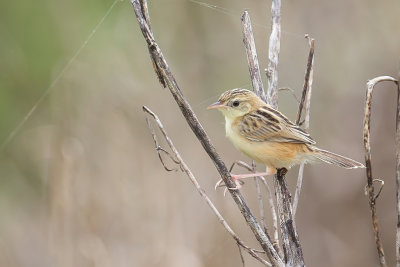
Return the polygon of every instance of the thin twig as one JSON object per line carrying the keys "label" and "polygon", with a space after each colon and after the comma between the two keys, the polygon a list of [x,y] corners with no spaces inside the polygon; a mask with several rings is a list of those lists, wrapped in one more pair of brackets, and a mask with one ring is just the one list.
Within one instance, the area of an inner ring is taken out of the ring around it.
{"label": "thin twig", "polygon": [[244,257],[242,252],[242,248],[238,242],[237,244],[238,248],[240,257],[241,258],[242,266],[245,267],[245,262]]}
{"label": "thin twig", "polygon": [[[256,187],[257,194],[257,198],[259,202],[260,218],[262,227],[266,230],[264,231],[267,232],[267,226],[265,221],[264,208],[263,202],[260,185],[259,184],[259,177],[254,177],[254,179]],[[256,173],[256,165],[254,159],[252,162],[252,172]]]}
{"label": "thin twig", "polygon": [[304,83],[303,87],[301,100],[299,105],[295,123],[298,125],[300,124],[303,107],[304,104],[308,104],[306,102],[306,97],[309,91],[310,89],[311,91],[312,79],[313,66],[314,58],[315,40],[306,35],[307,40],[308,39],[310,47],[308,58],[306,71]]}
{"label": "thin twig", "polygon": [[[306,34],[306,38],[308,39],[310,47],[307,65],[302,95],[301,102],[300,102],[296,120],[296,124],[300,125],[301,115],[304,104],[305,113],[304,128],[307,132],[309,128],[310,114],[310,110],[312,90],[313,73],[314,51],[314,40],[307,35]],[[295,194],[293,204],[293,219],[295,216],[301,191],[305,163],[302,163],[299,168],[298,178],[297,181]]]}
{"label": "thin twig", "polygon": [[[377,194],[376,192],[374,199],[375,197],[375,201],[379,197],[383,189],[385,182],[383,180],[379,179],[373,179],[372,183],[379,182],[379,189]],[[366,184],[364,191],[365,195],[368,196],[368,184]],[[375,189],[374,190],[375,192]]]}
{"label": "thin twig", "polygon": [[163,166],[166,171],[175,171],[179,170],[177,168],[173,168],[171,169],[167,167],[160,152],[162,152],[166,154],[173,162],[177,164],[179,163],[170,153],[159,146],[156,136],[154,132],[151,124],[149,120],[149,119],[146,118],[146,121],[151,132],[155,147],[155,149],[157,152],[159,159]]}
{"label": "thin twig", "polygon": [[299,167],[298,178],[297,177],[296,189],[293,204],[293,218],[295,218],[296,213],[299,199],[301,191],[302,186],[303,176],[304,171],[305,163],[301,163]]}
{"label": "thin twig", "polygon": [[297,102],[300,104],[300,101],[297,96],[294,90],[288,87],[282,87],[277,90],[282,91],[289,91],[296,101]]}
{"label": "thin twig", "polygon": [[380,82],[387,81],[392,81],[397,85],[398,93],[398,99],[396,119],[396,153],[397,167],[396,172],[397,194],[397,214],[398,218],[396,238],[396,254],[397,264],[399,267],[400,261],[400,219],[400,157],[400,93],[398,81],[390,76],[379,76],[367,82],[365,107],[364,112],[364,126],[363,130],[365,154],[367,183],[367,189],[372,220],[374,235],[380,263],[381,266],[386,266],[386,261],[383,247],[380,239],[376,209],[376,204],[377,196],[374,191],[371,160],[370,133],[370,123],[372,99],[372,93],[375,85]]}
{"label": "thin twig", "polygon": [[262,81],[256,49],[250,18],[248,11],[244,11],[241,19],[243,28],[243,40],[246,50],[247,58],[248,60],[249,70],[252,82],[254,92],[263,100],[266,102],[266,97]]}
{"label": "thin twig", "polygon": [[[131,0],[132,5],[136,15],[140,28],[145,39],[153,62],[153,66],[162,86],[168,88],[173,96],[187,122],[209,156],[220,174],[225,184],[230,188],[235,188],[236,186],[226,166],[216,151],[216,150],[190,105],[184,97],[158,45],[155,41],[153,34],[150,29],[148,15],[145,20],[143,12],[143,6],[145,6],[146,0]],[[238,206],[247,223],[258,241],[273,265],[278,266],[283,266],[284,264],[268,238],[247,205],[239,190],[235,190],[229,189],[231,195]]]}
{"label": "thin twig", "polygon": [[274,108],[277,109],[278,105],[278,66],[280,47],[280,43],[281,29],[280,20],[281,0],[272,0],[271,15],[271,19],[272,23],[271,32],[269,40],[268,62],[268,66],[266,70],[266,73],[268,81],[267,102],[269,104]]}
{"label": "thin twig", "polygon": [[[233,237],[237,244],[243,248],[252,256],[258,260],[262,263],[267,266],[272,266],[271,264],[263,259],[257,255],[255,250],[247,246],[243,242],[227,223],[205,192],[201,187],[196,178],[184,161],[174,145],[172,141],[169,137],[162,123],[156,114],[152,112],[149,108],[143,106],[143,111],[152,116],[157,124],[157,125],[177,160],[177,162],[183,171],[188,177],[194,185],[199,193],[205,200],[214,213],[217,217],[219,222],[222,224],[229,234]],[[156,136],[153,129],[149,123],[149,129],[153,137]]]}

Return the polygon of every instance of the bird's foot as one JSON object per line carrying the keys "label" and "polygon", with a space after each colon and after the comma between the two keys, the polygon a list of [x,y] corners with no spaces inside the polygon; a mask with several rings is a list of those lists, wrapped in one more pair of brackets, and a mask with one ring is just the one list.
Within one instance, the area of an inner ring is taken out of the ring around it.
{"label": "bird's foot", "polygon": [[230,175],[235,183],[235,187],[227,187],[224,183],[223,179],[221,179],[217,182],[215,186],[215,191],[218,187],[222,187],[225,186],[224,193],[223,192],[224,196],[225,196],[228,190],[239,190],[242,186],[244,183],[245,182],[238,180],[241,178],[237,178],[237,176],[233,174]]}
{"label": "bird's foot", "polygon": [[[231,174],[231,176],[236,185],[235,187],[231,187],[231,188],[226,187],[224,191],[224,197],[228,189],[231,190],[239,190],[242,186],[245,183],[239,179],[241,179],[254,177],[271,175],[276,173],[276,169],[272,170],[274,171],[269,171],[260,173],[242,174]],[[221,179],[216,183],[215,187],[215,191],[218,187],[226,186],[224,183],[223,179]]]}

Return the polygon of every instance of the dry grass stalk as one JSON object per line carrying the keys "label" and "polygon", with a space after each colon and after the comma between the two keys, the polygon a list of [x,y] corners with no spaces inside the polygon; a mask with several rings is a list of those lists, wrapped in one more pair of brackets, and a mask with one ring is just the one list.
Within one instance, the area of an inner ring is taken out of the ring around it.
{"label": "dry grass stalk", "polygon": [[[315,41],[307,35],[305,36],[309,42],[310,47],[307,65],[304,84],[302,93],[302,97],[299,106],[298,112],[296,118],[296,124],[299,125],[301,124],[301,116],[304,105],[305,112],[304,128],[307,132],[309,128],[310,114],[310,110],[312,90],[313,72],[314,52],[315,44],[314,46]],[[295,194],[293,204],[293,217],[295,217],[301,191],[303,176],[304,168],[305,164],[303,162],[299,168],[299,172],[297,181]]]}
{"label": "dry grass stalk", "polygon": [[[241,19],[243,28],[243,40],[247,56],[250,76],[252,81],[253,91],[262,99],[267,103],[267,100],[262,82],[261,73],[258,60],[255,42],[252,29],[250,16],[247,10],[243,14]],[[269,194],[268,195],[270,206],[273,215],[274,235],[274,245],[275,249],[279,252],[279,243],[277,221],[276,210],[274,205],[271,192],[268,190]],[[262,202],[262,197],[258,181],[261,177],[255,177],[256,184],[257,194],[259,201],[261,221],[267,235],[268,235],[268,230],[265,223],[263,216],[264,212]],[[255,166],[251,167],[245,163],[238,161],[237,164],[245,168],[250,172],[254,172]],[[267,189],[269,189],[268,183],[266,185]],[[264,178],[265,184],[266,182]]]}
{"label": "dry grass stalk", "polygon": [[383,187],[383,181],[381,181],[381,187],[375,195],[374,182],[379,181],[381,180],[373,179],[372,171],[370,139],[370,123],[373,89],[378,82],[389,81],[393,82],[397,85],[398,93],[398,100],[396,118],[396,179],[397,189],[396,193],[397,199],[397,215],[398,219],[397,223],[396,242],[396,258],[397,266],[400,266],[400,93],[399,84],[397,80],[389,76],[380,76],[368,81],[366,91],[366,99],[364,111],[364,126],[363,130],[365,154],[366,170],[367,181],[366,192],[368,195],[373,227],[374,234],[379,260],[381,266],[387,266],[384,251],[379,232],[378,222],[376,210],[376,201]]}
{"label": "dry grass stalk", "polygon": [[246,50],[246,51],[251,79],[254,92],[262,99],[266,102],[267,100],[264,89],[262,81],[260,69],[256,49],[255,42],[252,29],[250,17],[248,11],[245,11],[243,14],[241,19],[243,28],[243,40]]}
{"label": "dry grass stalk", "polygon": [[266,73],[268,80],[267,103],[276,109],[278,108],[278,67],[280,47],[281,27],[280,22],[281,0],[272,0],[271,15],[272,15],[271,20],[272,23],[271,28],[271,32],[269,40],[268,66],[266,70]]}
{"label": "dry grass stalk", "polygon": [[[285,257],[285,263],[291,266],[304,266],[304,260],[301,246],[297,232],[296,226],[293,219],[291,197],[284,176],[288,170],[280,168],[274,178],[275,192],[277,200],[277,204],[280,221],[281,236],[283,241],[283,249]],[[272,0],[271,15],[272,13],[272,29],[269,41],[269,56],[268,67],[266,71],[268,82],[267,103],[276,109],[278,108],[278,66],[280,46],[280,39],[281,31],[280,18],[281,0]]]}

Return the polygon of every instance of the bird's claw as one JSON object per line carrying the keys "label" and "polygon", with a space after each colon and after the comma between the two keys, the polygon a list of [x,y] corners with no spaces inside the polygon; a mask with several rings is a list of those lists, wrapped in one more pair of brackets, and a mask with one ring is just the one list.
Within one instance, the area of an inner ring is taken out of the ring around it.
{"label": "bird's claw", "polygon": [[225,186],[221,184],[224,182],[223,181],[221,178],[215,185],[214,189],[217,190],[218,187]]}
{"label": "bird's claw", "polygon": [[226,186],[225,187],[224,192],[224,196],[225,196],[227,191],[230,190],[239,190],[242,186],[244,183],[243,181],[237,180],[234,179],[234,181],[236,185],[235,187],[228,187],[224,184],[222,183],[224,183],[223,179],[220,179],[215,185],[215,189],[216,191],[218,187]]}

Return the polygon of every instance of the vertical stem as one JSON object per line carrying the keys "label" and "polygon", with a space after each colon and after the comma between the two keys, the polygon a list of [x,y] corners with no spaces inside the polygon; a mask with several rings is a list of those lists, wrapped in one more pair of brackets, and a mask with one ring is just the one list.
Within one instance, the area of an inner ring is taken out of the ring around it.
{"label": "vertical stem", "polygon": [[[397,267],[400,267],[400,89],[399,80],[397,83],[398,95],[397,104],[396,125],[396,186],[397,188],[396,193],[397,203],[396,207],[397,215],[397,219],[396,240],[396,263]],[[400,75],[399,73],[399,77],[400,79]]]}
{"label": "vertical stem", "polygon": [[[389,76],[379,76],[367,82],[366,97],[364,112],[364,126],[363,131],[365,154],[366,167],[367,185],[367,190],[369,201],[374,234],[379,260],[381,266],[387,266],[386,263],[384,251],[382,243],[380,239],[377,215],[376,212],[376,204],[377,196],[375,192],[373,184],[374,180],[372,174],[371,154],[370,139],[370,123],[372,100],[372,93],[375,85],[380,82],[385,81],[391,81],[396,83],[399,89],[398,81]],[[400,236],[399,229],[400,225],[399,216],[400,212],[399,195],[400,188],[399,187],[400,171],[399,162],[399,146],[400,140],[399,133],[400,135],[399,126],[399,98],[398,101],[396,120],[396,143],[397,147],[396,150],[397,168],[396,173],[397,193],[397,213],[398,219],[396,237],[396,256],[397,266],[399,266],[399,246]]]}
{"label": "vertical stem", "polygon": [[288,170],[284,169],[278,169],[278,170],[274,180],[275,186],[275,191],[277,198],[277,203],[280,220],[282,237],[283,243],[283,248],[285,259],[286,266],[305,266],[304,261],[302,249],[300,244],[295,222],[293,219],[292,213],[291,196],[286,183],[284,176]]}
{"label": "vertical stem", "polygon": [[[304,128],[306,131],[309,129],[310,113],[311,98],[312,90],[313,72],[314,52],[314,40],[307,35],[306,36],[310,44],[310,48],[307,65],[302,95],[302,98],[300,102],[296,120],[296,124],[299,125],[301,121],[301,117],[303,106],[304,104],[305,113]],[[300,165],[296,188],[293,205],[293,216],[295,219],[295,216],[301,191],[303,176],[304,168],[305,164],[303,163]]]}
{"label": "vertical stem", "polygon": [[243,40],[245,47],[248,61],[249,69],[250,74],[254,91],[262,100],[266,101],[266,97],[261,77],[261,74],[257,55],[255,43],[251,23],[250,16],[248,11],[244,11],[241,19],[243,28]]}
{"label": "vertical stem", "polygon": [[[283,249],[285,257],[285,262],[287,266],[304,266],[304,259],[295,224],[293,219],[291,197],[284,177],[287,171],[285,168],[277,170],[277,174],[274,176],[274,180],[277,203],[280,220],[283,245]],[[268,80],[267,103],[277,110],[278,107],[278,66],[280,47],[281,24],[280,26],[281,0],[272,0],[271,14],[272,28],[269,41],[268,66],[266,72]]]}
{"label": "vertical stem", "polygon": [[269,50],[268,57],[269,59],[267,68],[266,73],[268,80],[267,103],[271,105],[273,108],[277,109],[278,105],[278,66],[280,47],[280,43],[281,29],[280,20],[281,0],[272,0],[271,15],[272,27],[270,36],[269,41]]}

